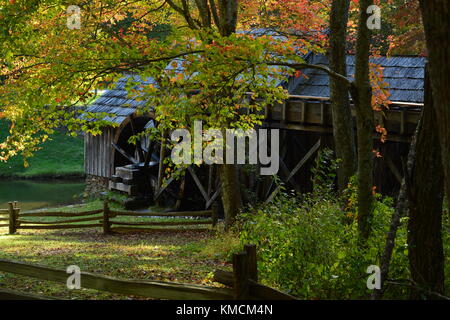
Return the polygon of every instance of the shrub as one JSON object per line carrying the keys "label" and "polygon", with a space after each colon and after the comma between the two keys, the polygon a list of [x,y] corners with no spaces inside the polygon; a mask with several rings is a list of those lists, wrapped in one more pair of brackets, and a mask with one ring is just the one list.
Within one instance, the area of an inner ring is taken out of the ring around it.
{"label": "shrub", "polygon": [[[341,200],[334,198],[321,196],[315,193],[300,197],[283,193],[271,204],[258,207],[240,216],[240,235],[242,243],[254,243],[258,245],[259,269],[263,282],[281,289],[301,298],[308,299],[345,299],[366,298],[372,293],[366,286],[368,275],[365,271],[369,265],[379,265],[385,242],[385,237],[393,210],[391,199],[376,198],[373,223],[373,233],[366,250],[361,250],[357,243],[357,226],[355,218],[348,219],[352,208],[344,214]],[[398,233],[396,250],[393,255],[390,277],[408,279],[405,225],[404,224]],[[403,287],[391,287],[384,297],[407,298],[407,289]]]}

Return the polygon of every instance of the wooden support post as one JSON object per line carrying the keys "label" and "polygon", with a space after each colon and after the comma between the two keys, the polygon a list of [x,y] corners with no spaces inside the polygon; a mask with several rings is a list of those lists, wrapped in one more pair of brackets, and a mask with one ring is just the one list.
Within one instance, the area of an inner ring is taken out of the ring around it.
{"label": "wooden support post", "polygon": [[244,249],[247,254],[248,258],[248,270],[249,278],[257,283],[258,279],[257,260],[256,245],[252,244],[246,244],[245,246],[244,244]]}
{"label": "wooden support post", "polygon": [[268,105],[266,105],[264,110],[264,114],[265,120],[270,122],[271,118],[272,114],[271,116],[271,107]]}
{"label": "wooden support post", "polygon": [[320,102],[320,123],[322,126],[325,125],[325,104],[322,100],[322,102]]}
{"label": "wooden support post", "polygon": [[187,169],[191,175],[194,180],[194,181],[202,195],[207,203],[210,199],[200,180],[191,165]]}
{"label": "wooden support post", "polygon": [[16,226],[16,219],[17,221],[16,211],[14,207],[14,203],[12,202],[10,202],[8,203],[9,207],[9,234],[13,234],[17,231]]}
{"label": "wooden support post", "polygon": [[219,186],[215,192],[211,197],[209,201],[207,202],[205,206],[205,210],[207,210],[216,200],[219,196],[221,192],[221,186]]}
{"label": "wooden support post", "polygon": [[111,233],[111,225],[109,220],[110,216],[110,212],[108,202],[106,201],[104,201],[103,208],[103,232],[105,235]]}
{"label": "wooden support post", "polygon": [[286,123],[286,115],[287,103],[289,102],[285,102],[281,104],[281,123],[284,124]]}
{"label": "wooden support post", "polygon": [[[291,172],[287,178],[284,182],[287,183],[297,172],[312,156],[319,148],[321,144],[321,140],[320,138],[317,142],[307,153],[299,162]],[[268,203],[272,201],[281,189],[281,186],[277,186],[277,187],[269,196],[265,202],[266,203]]]}
{"label": "wooden support post", "polygon": [[186,178],[185,174],[184,174],[181,181],[177,198],[175,205],[175,211],[178,211],[182,204],[183,197],[184,195],[186,182]]}
{"label": "wooden support post", "polygon": [[[159,193],[162,188],[164,173],[164,162],[166,155],[166,146],[165,142],[166,136],[165,130],[162,134],[162,138],[160,148],[160,155],[158,172],[157,189],[158,195]],[[157,205],[162,205],[162,203],[158,198],[156,199]]]}
{"label": "wooden support post", "polygon": [[407,114],[403,109],[400,114],[401,114],[400,129],[400,134],[403,135],[405,134],[406,130]]}
{"label": "wooden support post", "polygon": [[237,300],[244,300],[248,298],[249,294],[249,287],[248,264],[248,256],[246,252],[242,252],[233,254],[233,267],[234,289],[234,298]]}
{"label": "wooden support post", "polygon": [[212,208],[212,224],[213,228],[215,228],[217,224],[218,220],[218,214],[219,206],[217,202],[217,201],[213,203]]}
{"label": "wooden support post", "polygon": [[19,221],[18,223],[20,210],[19,206],[18,201],[14,201],[15,221],[15,228],[16,230],[20,227],[20,223]]}
{"label": "wooden support post", "polygon": [[303,123],[306,121],[306,104],[303,100],[303,102],[301,102],[301,117],[300,122]]}
{"label": "wooden support post", "polygon": [[213,186],[214,167],[213,165],[209,165],[208,172],[209,170],[208,177],[208,186],[207,193],[208,197],[210,197],[212,192]]}

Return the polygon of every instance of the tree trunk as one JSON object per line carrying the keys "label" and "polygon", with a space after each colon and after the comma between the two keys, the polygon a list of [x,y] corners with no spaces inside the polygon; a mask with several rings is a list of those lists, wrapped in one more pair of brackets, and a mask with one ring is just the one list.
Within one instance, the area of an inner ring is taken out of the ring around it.
{"label": "tree trunk", "polygon": [[[356,171],[357,161],[355,146],[353,124],[347,87],[347,83],[341,79],[330,77],[330,96],[333,119],[333,132],[336,157],[341,160],[338,171],[338,184],[340,191],[344,190],[347,186],[350,178]],[[346,32],[350,0],[333,0],[330,18],[330,66],[331,70],[346,77]]]}
{"label": "tree trunk", "polygon": [[241,193],[240,194],[238,175],[238,167],[235,165],[230,165],[224,164],[219,166],[219,172],[221,183],[222,189],[221,194],[225,217],[225,230],[228,230],[232,226],[239,211],[242,206]]}
{"label": "tree trunk", "polygon": [[237,21],[238,17],[238,0],[219,0],[220,25],[219,30],[222,36],[226,37],[236,32]]}
{"label": "tree trunk", "polygon": [[436,115],[439,120],[436,124],[438,128],[442,155],[442,160],[445,180],[447,199],[450,199],[450,109],[449,105],[450,99],[450,64],[449,60],[450,56],[450,37],[448,33],[450,29],[450,5],[448,0],[420,0],[420,3],[429,57],[429,68],[433,99]]}
{"label": "tree trunk", "polygon": [[396,208],[391,219],[390,228],[386,238],[386,242],[382,257],[381,258],[381,289],[375,289],[371,299],[381,299],[383,294],[383,286],[386,279],[388,278],[391,258],[395,245],[397,231],[400,226],[400,221],[403,216],[407,215],[409,205],[407,185],[409,186],[410,182],[406,180],[410,178],[415,164],[417,150],[416,143],[419,136],[423,120],[422,113],[414,135],[410,144],[407,160],[406,168],[403,168],[404,172],[404,176],[402,180],[401,187],[398,195]]}
{"label": "tree trunk", "polygon": [[[190,27],[196,29],[196,23],[200,28],[209,29],[213,21],[222,36],[227,37],[236,32],[238,16],[238,0],[223,0],[213,1],[199,0],[195,2],[200,17],[201,23],[195,21],[192,17],[193,8],[189,7],[188,1],[184,1],[184,6],[180,7],[172,0],[167,0],[168,4],[183,16]],[[221,196],[225,215],[225,227],[227,231],[234,222],[237,214],[242,206],[242,201],[239,182],[238,169],[237,165],[228,165],[224,164],[219,166],[219,175],[222,186]]]}
{"label": "tree trunk", "polygon": [[361,242],[365,242],[370,236],[373,200],[373,140],[372,136],[374,128],[373,112],[371,105],[372,89],[370,84],[369,71],[370,40],[371,32],[367,26],[368,15],[366,10],[374,2],[371,0],[360,0],[360,13],[358,25],[358,31],[356,47],[355,66],[355,80],[354,85],[351,90],[354,101],[357,121],[357,138],[358,160],[358,225]]}
{"label": "tree trunk", "polygon": [[444,293],[444,258],[442,238],[442,212],[444,188],[443,171],[441,160],[441,151],[438,133],[435,129],[437,121],[428,78],[426,75],[425,88],[425,102],[416,145],[416,161],[410,176],[409,199],[408,242],[410,267],[412,280],[421,289],[415,288],[411,291],[411,299],[419,299],[424,296],[429,299],[437,297],[428,292]]}

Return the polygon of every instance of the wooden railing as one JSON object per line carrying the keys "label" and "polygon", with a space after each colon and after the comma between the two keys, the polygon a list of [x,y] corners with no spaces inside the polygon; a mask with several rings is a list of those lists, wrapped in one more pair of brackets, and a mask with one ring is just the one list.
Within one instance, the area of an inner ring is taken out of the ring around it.
{"label": "wooden railing", "polygon": [[[124,280],[86,272],[80,272],[81,287],[91,289],[126,295],[133,295],[157,299],[184,300],[188,300],[192,299],[199,300],[213,300],[230,299],[234,296],[232,290],[223,288],[207,287],[198,285],[156,281],[130,280]],[[69,275],[65,270],[19,262],[0,259],[0,271],[33,278],[36,279],[52,281],[66,284]],[[21,292],[14,292],[14,296],[21,296]],[[3,292],[3,296],[7,296],[7,292]],[[23,298],[27,298],[26,293]],[[46,297],[41,298],[46,300]]]}
{"label": "wooden railing", "polygon": [[[217,224],[218,218],[218,209],[216,204],[213,205],[211,210],[197,211],[172,212],[162,213],[144,213],[125,211],[110,210],[107,203],[105,203],[103,211],[104,216],[103,219],[103,227],[104,233],[123,232],[130,232],[174,231],[180,229],[166,228],[152,228],[156,226],[189,226],[210,225],[214,228]],[[121,216],[136,217],[192,217],[196,218],[201,217],[207,217],[210,219],[178,221],[160,221],[138,222],[126,222],[114,220],[113,218]],[[204,229],[191,229],[188,230],[206,230]]]}
{"label": "wooden railing", "polygon": [[[213,205],[211,210],[199,211],[171,212],[164,213],[156,212],[145,212],[123,211],[113,210],[109,208],[109,204],[105,201],[102,209],[80,212],[55,212],[51,211],[39,212],[27,212],[21,213],[17,202],[9,202],[9,209],[0,209],[0,227],[9,227],[9,233],[13,234],[20,229],[28,229],[39,230],[93,228],[102,227],[104,234],[110,234],[116,232],[144,232],[167,231],[177,231],[181,229],[167,228],[155,228],[153,227],[188,226],[193,226],[210,225],[214,228],[217,224],[218,220],[218,211],[216,203]],[[183,221],[150,221],[146,222],[138,221],[122,221],[115,219],[120,216],[137,217],[143,218],[160,217],[204,217],[207,219],[186,219]],[[37,221],[32,218],[55,217],[60,219],[49,221]],[[207,230],[204,228],[189,228],[190,231]]]}
{"label": "wooden railing", "polygon": [[[139,296],[157,299],[182,300],[226,300],[233,299],[240,300],[244,299],[271,300],[292,300],[297,299],[288,294],[258,283],[258,278],[256,261],[256,245],[245,245],[245,251],[233,255],[233,272],[216,270],[214,274],[214,280],[229,287],[221,288],[171,282],[117,279],[112,277],[85,272],[80,273],[81,287],[125,295]],[[67,284],[68,274],[65,270],[19,262],[0,259],[0,271],[24,276]],[[54,299],[49,297],[15,291],[0,288],[0,299]]]}
{"label": "wooden railing", "polygon": [[9,227],[9,209],[0,209],[0,227]]}
{"label": "wooden railing", "polygon": [[8,205],[8,209],[0,209],[0,227],[8,227],[9,229],[9,234],[12,234],[16,232],[16,222],[18,214],[20,210],[18,206],[18,201],[13,201],[15,202],[9,202]]}

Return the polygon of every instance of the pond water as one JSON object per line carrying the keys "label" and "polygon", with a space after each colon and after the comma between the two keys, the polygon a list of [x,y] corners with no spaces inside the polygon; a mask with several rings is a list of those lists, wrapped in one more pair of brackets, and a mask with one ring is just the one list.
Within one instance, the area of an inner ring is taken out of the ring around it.
{"label": "pond water", "polygon": [[57,206],[76,203],[77,202],[76,197],[84,191],[85,185],[83,181],[62,181],[58,180],[54,181],[14,180],[0,180],[0,208],[7,208],[7,203],[10,201],[19,201],[21,210],[24,211]]}

